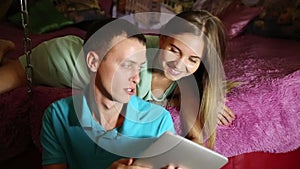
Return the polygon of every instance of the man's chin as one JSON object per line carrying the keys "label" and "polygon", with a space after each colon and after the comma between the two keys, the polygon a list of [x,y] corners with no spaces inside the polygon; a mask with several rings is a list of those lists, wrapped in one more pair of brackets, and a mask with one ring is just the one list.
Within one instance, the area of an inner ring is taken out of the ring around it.
{"label": "man's chin", "polygon": [[130,101],[131,95],[128,95],[128,97],[124,97],[119,99],[119,102],[125,104],[126,104]]}

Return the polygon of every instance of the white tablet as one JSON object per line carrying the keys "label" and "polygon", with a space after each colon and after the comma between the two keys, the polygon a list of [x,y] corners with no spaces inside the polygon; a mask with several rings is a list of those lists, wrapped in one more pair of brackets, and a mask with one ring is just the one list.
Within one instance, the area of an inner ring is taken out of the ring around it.
{"label": "white tablet", "polygon": [[167,164],[171,164],[188,169],[218,169],[225,165],[228,161],[227,157],[217,153],[205,147],[195,143],[178,135],[173,134],[168,131],[161,136],[140,155],[144,158],[135,159],[134,164],[142,166],[152,167],[154,169],[159,169],[166,166]]}

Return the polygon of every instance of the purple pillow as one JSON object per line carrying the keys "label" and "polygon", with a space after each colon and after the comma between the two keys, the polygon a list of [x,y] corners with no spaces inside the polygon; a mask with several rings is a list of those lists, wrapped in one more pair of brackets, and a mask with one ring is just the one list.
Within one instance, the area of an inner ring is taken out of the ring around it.
{"label": "purple pillow", "polygon": [[237,36],[243,32],[250,21],[251,21],[263,11],[263,8],[261,7],[249,7],[244,5],[238,1],[236,1],[234,2],[228,6],[220,18],[223,22],[226,29],[228,38],[231,39]]}

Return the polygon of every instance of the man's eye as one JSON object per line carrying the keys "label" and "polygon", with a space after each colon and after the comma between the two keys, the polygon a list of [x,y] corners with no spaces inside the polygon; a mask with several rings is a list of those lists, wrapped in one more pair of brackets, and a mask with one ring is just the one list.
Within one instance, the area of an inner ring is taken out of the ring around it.
{"label": "man's eye", "polygon": [[129,63],[124,63],[120,65],[124,68],[130,69],[131,68],[132,68],[133,65]]}
{"label": "man's eye", "polygon": [[140,66],[139,69],[140,71],[144,71],[146,69],[146,65],[144,64]]}

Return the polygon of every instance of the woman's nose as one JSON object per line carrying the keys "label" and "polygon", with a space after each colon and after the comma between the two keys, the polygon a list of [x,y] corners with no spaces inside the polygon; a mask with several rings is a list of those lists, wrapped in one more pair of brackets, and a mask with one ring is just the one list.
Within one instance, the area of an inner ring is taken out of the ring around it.
{"label": "woman's nose", "polygon": [[175,62],[175,67],[178,68],[183,68],[181,67],[185,66],[185,61],[184,57],[182,57],[178,58]]}

